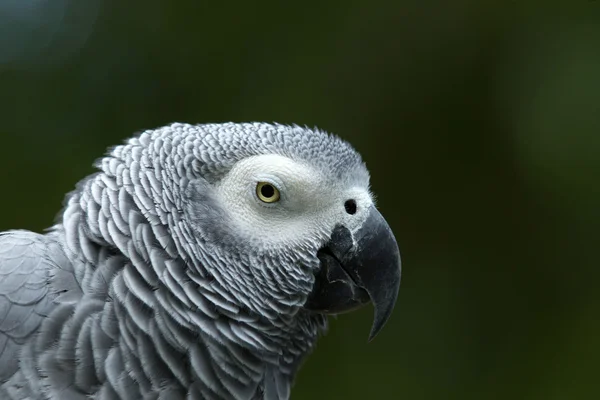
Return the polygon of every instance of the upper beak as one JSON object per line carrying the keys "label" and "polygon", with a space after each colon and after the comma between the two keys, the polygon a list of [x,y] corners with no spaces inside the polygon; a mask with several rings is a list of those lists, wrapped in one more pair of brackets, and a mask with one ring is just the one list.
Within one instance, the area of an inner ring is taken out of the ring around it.
{"label": "upper beak", "polygon": [[331,314],[335,314],[350,311],[372,301],[376,310],[369,340],[374,338],[390,317],[398,295],[401,277],[401,261],[399,249],[392,231],[383,217],[375,207],[371,207],[369,214],[362,227],[353,233],[341,224],[334,229],[329,243],[317,253],[321,263],[314,287],[305,305],[306,309]]}

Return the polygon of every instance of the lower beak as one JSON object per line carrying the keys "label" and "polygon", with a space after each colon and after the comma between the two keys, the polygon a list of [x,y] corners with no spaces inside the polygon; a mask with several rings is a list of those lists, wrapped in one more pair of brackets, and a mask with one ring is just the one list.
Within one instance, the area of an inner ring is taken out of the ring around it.
{"label": "lower beak", "polygon": [[369,340],[373,339],[383,327],[392,313],[398,294],[401,277],[401,261],[399,249],[392,231],[383,217],[375,207],[371,207],[368,217],[360,229],[352,233],[345,227],[340,225],[335,228],[328,244],[317,253],[322,264],[316,279],[315,285],[304,307],[311,310],[328,314],[337,314],[351,311],[371,301],[374,303],[375,314]]}

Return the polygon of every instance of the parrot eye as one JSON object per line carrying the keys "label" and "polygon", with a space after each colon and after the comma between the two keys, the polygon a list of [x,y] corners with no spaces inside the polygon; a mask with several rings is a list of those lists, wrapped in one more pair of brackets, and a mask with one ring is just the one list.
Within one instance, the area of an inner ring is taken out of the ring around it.
{"label": "parrot eye", "polygon": [[270,183],[266,182],[258,182],[256,189],[256,193],[259,199],[263,202],[268,203],[272,203],[277,202],[280,198],[280,192],[275,186]]}

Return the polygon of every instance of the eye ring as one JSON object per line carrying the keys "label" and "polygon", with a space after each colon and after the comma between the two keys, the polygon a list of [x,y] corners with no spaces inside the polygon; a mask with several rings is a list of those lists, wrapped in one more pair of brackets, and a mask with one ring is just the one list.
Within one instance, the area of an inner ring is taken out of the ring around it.
{"label": "eye ring", "polygon": [[260,200],[265,203],[274,203],[280,200],[280,191],[272,184],[268,182],[258,182],[256,188],[256,194],[259,199]]}

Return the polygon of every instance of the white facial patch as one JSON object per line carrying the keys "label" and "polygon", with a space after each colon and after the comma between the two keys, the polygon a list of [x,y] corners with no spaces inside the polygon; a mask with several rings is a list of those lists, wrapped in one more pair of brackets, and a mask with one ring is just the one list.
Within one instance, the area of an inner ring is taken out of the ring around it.
{"label": "white facial patch", "polygon": [[[218,184],[216,190],[218,198],[228,212],[237,232],[248,240],[258,240],[263,248],[269,248],[310,243],[327,240],[336,224],[343,224],[352,231],[360,227],[366,216],[366,211],[373,202],[367,187],[344,187],[344,183],[323,175],[327,172],[320,171],[307,164],[279,155],[262,155],[247,158],[237,163],[226,176]],[[266,182],[274,186],[280,193],[280,199],[273,203],[264,203],[256,194],[257,185],[261,182]],[[349,198],[357,202],[357,212],[351,215],[346,212],[344,204]]]}

